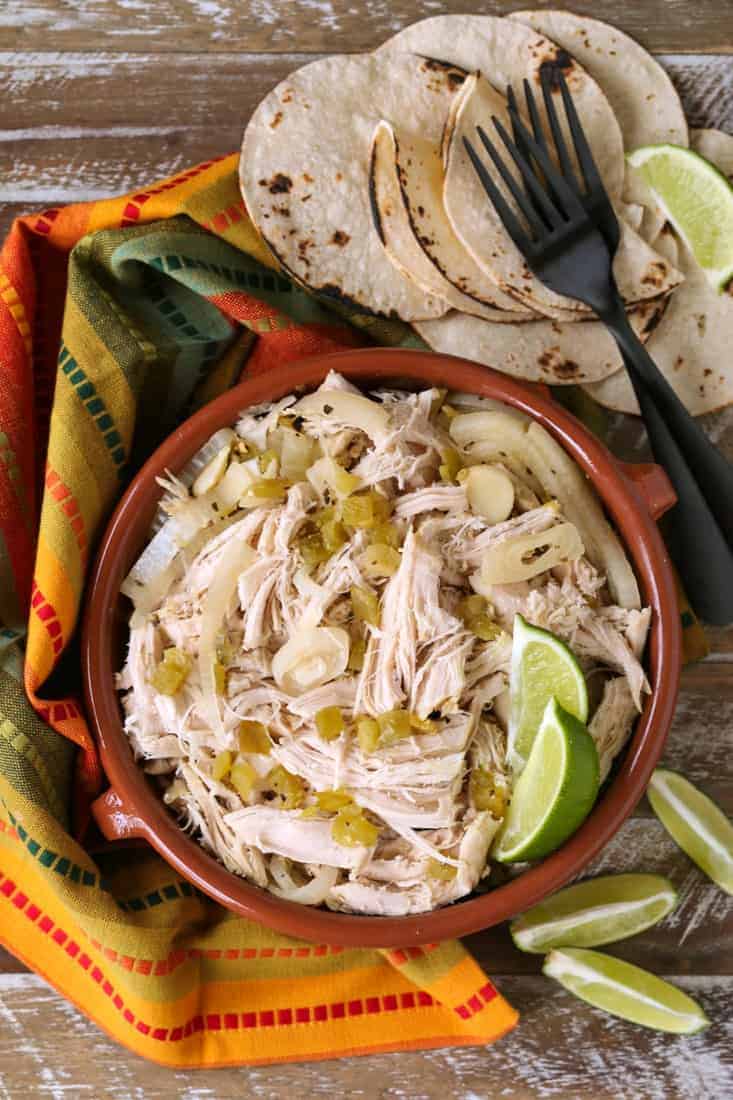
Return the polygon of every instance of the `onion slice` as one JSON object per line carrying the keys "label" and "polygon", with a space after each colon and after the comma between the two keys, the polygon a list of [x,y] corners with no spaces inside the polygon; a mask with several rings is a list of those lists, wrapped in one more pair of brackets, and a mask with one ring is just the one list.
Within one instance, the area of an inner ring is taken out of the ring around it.
{"label": "onion slice", "polygon": [[218,702],[215,682],[216,640],[241,575],[257,558],[256,552],[244,540],[234,539],[223,551],[217,565],[215,577],[207,592],[203,605],[199,645],[198,664],[203,696],[204,712],[213,729],[223,737],[224,733]]}
{"label": "onion slice", "polygon": [[359,429],[376,442],[381,440],[388,434],[389,418],[384,408],[374,401],[362,396],[338,390],[328,390],[321,389],[300,399],[291,411],[297,415],[301,415],[319,424],[330,423],[337,427]]}
{"label": "onion slice", "polygon": [[283,857],[275,855],[270,859],[270,870],[276,884],[270,886],[270,890],[278,896],[294,902],[307,905],[319,905],[324,901],[331,888],[335,885],[339,873],[337,868],[322,865],[315,876],[308,883],[298,886],[292,878],[286,861]]}

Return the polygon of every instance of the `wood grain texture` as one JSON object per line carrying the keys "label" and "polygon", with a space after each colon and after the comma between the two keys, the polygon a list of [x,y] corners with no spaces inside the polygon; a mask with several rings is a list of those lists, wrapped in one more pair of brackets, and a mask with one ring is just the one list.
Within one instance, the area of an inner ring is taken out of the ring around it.
{"label": "wood grain texture", "polygon": [[646,1031],[607,1016],[580,1003],[547,978],[527,976],[500,979],[501,990],[522,1010],[521,1028],[495,1046],[373,1056],[320,1063],[186,1072],[165,1069],[123,1052],[43,982],[31,974],[0,977],[0,1099],[26,1097],[50,1100],[159,1100],[270,1100],[292,1096],[328,1100],[335,1096],[405,1100],[481,1100],[485,1098],[567,1100],[727,1100],[733,1091],[732,1026],[729,1011],[733,981],[719,978],[686,978],[676,982],[699,1001],[715,1024],[704,1034],[686,1039]]}
{"label": "wood grain texture", "polygon": [[[228,50],[246,52],[354,52],[372,48],[409,23],[440,13],[502,14],[523,8],[549,6],[544,0],[534,3],[518,0],[372,0],[367,6],[348,0],[268,0],[155,0],[154,4],[132,0],[84,0],[73,4],[65,0],[4,0],[0,14],[0,30],[9,47],[23,49],[138,49],[142,43],[164,53],[191,50],[213,53]],[[733,50],[733,26],[719,0],[644,0],[643,4],[633,0],[564,0],[562,7],[616,23],[653,51],[721,52]]]}
{"label": "wood grain texture", "polygon": [[[0,52],[0,102],[13,105],[0,128],[0,203],[16,204],[29,209],[104,197],[133,189],[173,173],[186,165],[239,148],[245,122],[266,91],[309,58],[301,54],[259,55],[175,53],[162,58],[154,53]],[[673,56],[663,59],[679,87],[691,121],[733,130],[733,60],[727,57],[691,58]]]}

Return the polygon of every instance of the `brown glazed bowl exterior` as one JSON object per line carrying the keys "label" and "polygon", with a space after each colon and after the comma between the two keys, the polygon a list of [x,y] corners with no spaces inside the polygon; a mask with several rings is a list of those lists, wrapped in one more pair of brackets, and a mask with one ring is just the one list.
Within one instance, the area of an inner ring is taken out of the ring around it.
{"label": "brown glazed bowl exterior", "polygon": [[[103,538],[89,590],[83,638],[83,668],[87,706],[111,789],[96,802],[95,817],[107,838],[143,837],[187,880],[229,909],[281,932],[310,941],[353,946],[406,946],[466,935],[506,920],[541,900],[577,875],[613,836],[638,803],[662,751],[675,707],[680,669],[681,633],[673,573],[654,519],[675,501],[668,482],[658,466],[624,467],[577,420],[553,402],[541,387],[532,387],[462,359],[420,351],[365,349],[316,357],[248,379],[195,414],[163,443],[134,479],[117,508]],[[128,603],[119,594],[119,586],[143,547],[161,491],[155,480],[166,468],[176,473],[217,428],[233,423],[242,408],[282,397],[297,387],[315,388],[333,368],[361,386],[396,384],[410,389],[433,384],[497,399],[531,416],[551,432],[590,478],[631,555],[645,600],[654,610],[646,663],[652,690],[618,770],[582,826],[555,854],[494,890],[425,914],[394,918],[351,915],[314,909],[281,899],[229,872],[181,829],[136,763],[123,729],[113,676],[122,664]]]}

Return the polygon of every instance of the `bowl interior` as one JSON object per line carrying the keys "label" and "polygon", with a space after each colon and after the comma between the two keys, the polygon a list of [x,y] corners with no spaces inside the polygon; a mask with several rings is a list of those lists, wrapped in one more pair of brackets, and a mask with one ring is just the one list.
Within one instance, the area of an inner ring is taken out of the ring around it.
{"label": "bowl interior", "polygon": [[[369,349],[316,358],[246,380],[196,414],[168,438],[142,468],[124,495],[103,538],[88,597],[83,644],[83,663],[87,706],[109,780],[129,811],[145,823],[145,835],[162,856],[198,887],[233,910],[300,938],[361,946],[405,946],[474,932],[517,914],[569,880],[598,852],[635,806],[660,755],[673,712],[679,672],[680,632],[674,584],[663,543],[637,492],[602,445],[572,417],[539,390],[462,360],[430,353]],[[299,387],[314,389],[330,369],[336,369],[363,388],[386,385],[413,390],[437,384],[500,400],[534,417],[553,433],[590,477],[633,560],[645,601],[653,607],[653,621],[646,659],[652,690],[624,755],[588,819],[567,843],[545,860],[502,886],[426,914],[395,918],[357,916],[310,909],[275,897],[229,872],[181,830],[151,782],[136,765],[124,731],[113,677],[124,659],[130,605],[118,588],[143,547],[162,492],[155,479],[166,470],[179,471],[216,429],[233,422],[244,407],[281,397]]]}

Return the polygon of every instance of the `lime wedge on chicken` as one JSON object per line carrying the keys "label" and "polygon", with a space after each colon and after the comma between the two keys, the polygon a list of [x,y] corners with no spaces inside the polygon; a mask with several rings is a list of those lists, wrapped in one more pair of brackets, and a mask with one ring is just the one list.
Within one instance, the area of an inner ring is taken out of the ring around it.
{"label": "lime wedge on chicken", "polygon": [[554,697],[548,703],[525,767],[516,783],[505,820],[494,847],[493,857],[500,862],[509,863],[540,859],[556,849],[578,828],[593,806],[599,788],[599,757],[594,741],[585,726],[576,718],[561,707]]}
{"label": "lime wedge on chicken", "polygon": [[519,613],[514,619],[510,683],[510,714],[508,740],[508,759],[515,773],[519,773],[526,763],[549,700],[554,697],[563,709],[584,724],[588,716],[588,697],[584,675],[577,660],[571,651],[561,640],[551,633],[528,623]]}

